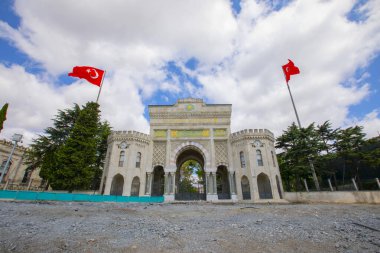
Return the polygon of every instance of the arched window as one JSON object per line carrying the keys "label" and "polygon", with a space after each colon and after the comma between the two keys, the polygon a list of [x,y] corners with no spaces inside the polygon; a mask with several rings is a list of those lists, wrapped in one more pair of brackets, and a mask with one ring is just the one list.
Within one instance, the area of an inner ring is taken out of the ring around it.
{"label": "arched window", "polygon": [[263,163],[262,154],[260,150],[256,150],[257,162],[258,166],[263,166]]}
{"label": "arched window", "polygon": [[242,150],[240,153],[240,158],[241,168],[245,168],[246,166],[244,155],[244,153]]}
{"label": "arched window", "polygon": [[271,153],[273,163],[273,167],[276,167],[275,158],[274,153],[272,150]]}
{"label": "arched window", "polygon": [[141,153],[139,152],[137,153],[136,162],[136,168],[140,168],[141,162]]}
{"label": "arched window", "polygon": [[22,183],[28,183],[31,177],[33,171],[32,167],[29,167],[25,170],[24,175],[22,181]]}
{"label": "arched window", "polygon": [[120,153],[119,160],[119,167],[123,167],[125,159],[125,151],[121,151]]}

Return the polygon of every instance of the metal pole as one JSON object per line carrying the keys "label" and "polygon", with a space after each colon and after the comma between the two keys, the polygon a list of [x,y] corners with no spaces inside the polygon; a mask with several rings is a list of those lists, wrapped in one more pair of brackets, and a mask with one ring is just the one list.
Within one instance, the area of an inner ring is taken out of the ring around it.
{"label": "metal pole", "polygon": [[102,77],[102,78],[100,87],[96,101],[97,104],[98,102],[99,98],[102,88],[104,77],[106,73],[105,69]]}
{"label": "metal pole", "polygon": [[[318,180],[316,174],[314,166],[312,161],[309,156],[308,159],[308,160],[311,171],[312,172],[313,180],[315,184],[317,191],[320,191],[320,188]],[[291,99],[292,103],[295,113],[297,119],[298,125],[300,129],[300,131],[302,127],[300,121],[296,108],[291,91],[289,86],[287,82],[287,86]]]}
{"label": "metal pole", "polygon": [[11,152],[5,165],[1,174],[0,179],[0,185],[6,172],[9,164],[13,155],[15,149],[17,145],[17,141],[15,141]]}
{"label": "metal pole", "polygon": [[302,127],[300,121],[295,105],[291,91],[289,86],[287,82],[287,86],[291,99],[292,103],[296,116],[300,130]]}

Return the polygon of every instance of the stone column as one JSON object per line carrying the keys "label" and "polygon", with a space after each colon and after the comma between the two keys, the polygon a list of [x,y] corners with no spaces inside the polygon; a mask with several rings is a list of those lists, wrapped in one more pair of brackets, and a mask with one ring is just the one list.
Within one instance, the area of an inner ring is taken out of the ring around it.
{"label": "stone column", "polygon": [[168,176],[168,172],[165,172],[165,177],[164,182],[165,180],[164,185],[164,193],[166,196],[169,192],[169,187]]}
{"label": "stone column", "polygon": [[213,184],[212,177],[212,176],[210,172],[206,172],[206,190],[207,194],[212,194],[212,188],[213,190],[212,182]]}
{"label": "stone column", "polygon": [[213,193],[216,194],[217,194],[217,185],[216,178],[216,174],[214,171],[213,176]]}
{"label": "stone column", "polygon": [[169,177],[169,172],[165,172],[165,179],[164,194],[165,202],[170,201],[174,201],[175,199],[174,194],[171,190],[172,186],[171,184],[173,176],[171,172]]}
{"label": "stone column", "polygon": [[215,178],[215,173],[207,172],[206,173],[206,180],[207,184],[206,185],[207,201],[213,201],[218,199],[216,194],[214,193],[217,192],[213,189],[216,189],[216,182],[214,178]]}
{"label": "stone column", "polygon": [[145,192],[145,195],[151,195],[151,189],[152,177],[152,173],[150,172],[145,173],[147,174],[146,176],[147,180],[146,178]]}
{"label": "stone column", "polygon": [[229,172],[228,175],[229,175],[230,191],[231,195],[236,195],[236,187],[233,175],[235,173],[233,172]]}
{"label": "stone column", "polygon": [[175,178],[176,180],[176,174],[175,173],[171,173],[172,175],[172,184],[171,193],[174,194],[175,194],[175,187],[176,183]]}

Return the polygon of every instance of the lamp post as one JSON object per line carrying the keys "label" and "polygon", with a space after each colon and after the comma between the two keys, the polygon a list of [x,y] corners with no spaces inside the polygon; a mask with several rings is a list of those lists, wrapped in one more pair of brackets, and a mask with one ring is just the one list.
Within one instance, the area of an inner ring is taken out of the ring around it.
{"label": "lamp post", "polygon": [[23,136],[22,134],[14,134],[12,138],[12,141],[14,141],[14,144],[12,150],[4,167],[1,174],[0,179],[0,184],[2,181],[4,176],[7,171],[9,164],[13,155],[13,154],[18,142],[20,142]]}

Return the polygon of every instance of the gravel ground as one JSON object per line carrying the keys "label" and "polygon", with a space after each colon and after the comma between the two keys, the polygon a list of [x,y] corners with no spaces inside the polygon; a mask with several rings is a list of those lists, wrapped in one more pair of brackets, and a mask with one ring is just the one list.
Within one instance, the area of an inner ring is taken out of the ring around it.
{"label": "gravel ground", "polygon": [[54,202],[22,202],[0,201],[0,252],[380,252],[380,205],[298,205],[252,204],[219,205],[206,203],[158,204]]}

